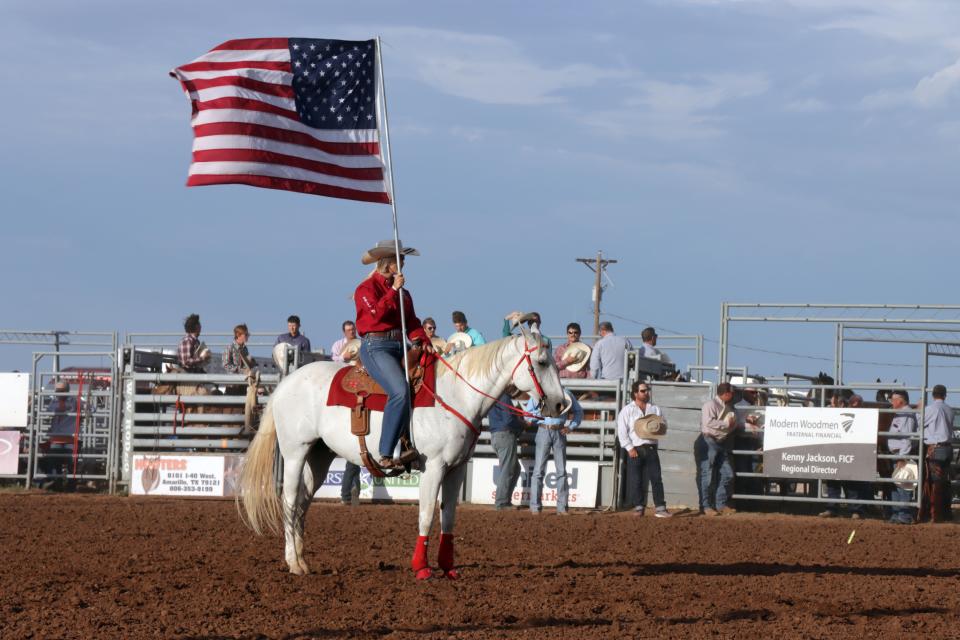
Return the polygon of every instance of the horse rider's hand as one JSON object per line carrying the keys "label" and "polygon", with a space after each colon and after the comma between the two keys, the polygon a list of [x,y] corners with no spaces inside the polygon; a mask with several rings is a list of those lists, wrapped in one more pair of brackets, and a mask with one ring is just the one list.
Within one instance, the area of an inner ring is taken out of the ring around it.
{"label": "horse rider's hand", "polygon": [[402,273],[398,273],[394,275],[392,287],[393,289],[398,290],[403,287],[405,282],[405,278]]}
{"label": "horse rider's hand", "polygon": [[434,354],[436,352],[433,345],[431,341],[422,341],[417,344],[422,351],[426,353]]}
{"label": "horse rider's hand", "polygon": [[629,457],[633,458],[637,458],[638,457],[638,453],[635,447],[632,449],[628,450],[628,453]]}

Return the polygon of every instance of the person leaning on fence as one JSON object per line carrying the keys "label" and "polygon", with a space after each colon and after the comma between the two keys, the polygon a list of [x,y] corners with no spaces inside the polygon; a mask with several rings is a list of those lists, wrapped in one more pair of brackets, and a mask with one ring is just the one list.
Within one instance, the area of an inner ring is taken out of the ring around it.
{"label": "person leaning on fence", "polygon": [[491,444],[499,460],[499,473],[496,477],[495,509],[499,511],[512,508],[512,496],[520,475],[520,464],[518,460],[518,447],[519,437],[524,427],[523,421],[507,407],[512,406],[510,395],[504,393],[494,405],[487,415],[491,437]]}
{"label": "person leaning on fence", "polygon": [[732,384],[725,382],[717,386],[716,397],[704,404],[701,410],[701,432],[706,449],[704,457],[700,462],[701,511],[704,515],[715,516],[721,513],[735,513],[736,510],[727,505],[732,494],[734,477],[732,464],[733,434],[739,427],[736,414],[731,404],[734,393]]}
{"label": "person leaning on fence", "polygon": [[532,396],[526,406],[526,411],[535,416],[529,423],[538,427],[535,442],[536,447],[535,460],[532,474],[529,505],[532,514],[539,514],[541,510],[543,479],[548,458],[552,449],[556,471],[557,512],[560,516],[568,514],[569,489],[566,471],[566,448],[567,434],[578,427],[583,421],[583,410],[574,397],[567,390],[566,395],[572,406],[566,415],[556,418],[542,418],[536,401]]}
{"label": "person leaning on fence", "polygon": [[639,419],[648,416],[662,416],[662,410],[651,402],[651,386],[645,381],[635,381],[631,388],[633,401],[622,408],[617,417],[617,437],[621,446],[626,452],[626,501],[635,508],[636,515],[642,516],[645,512],[648,484],[652,487],[656,518],[672,517],[666,506],[658,449],[658,439],[650,437],[642,437],[634,427]]}
{"label": "person leaning on fence", "polygon": [[256,366],[256,362],[252,356],[250,356],[247,345],[249,338],[249,331],[246,324],[240,324],[233,328],[234,340],[224,352],[222,356],[222,365],[224,370],[229,373],[240,374],[249,374]]}
{"label": "person leaning on fence", "polygon": [[557,347],[554,352],[554,361],[558,369],[561,378],[584,379],[588,378],[588,371],[585,365],[588,360],[590,351],[581,341],[581,326],[575,322],[570,322],[566,328],[567,342]]}
{"label": "person leaning on fence", "polygon": [[[185,373],[205,373],[205,367],[211,356],[210,351],[199,340],[202,328],[199,316],[191,313],[184,321],[184,328],[185,334],[179,343],[177,352],[179,365]],[[205,383],[177,383],[177,393],[182,396],[199,395],[211,395],[211,390]],[[198,405],[188,405],[184,413],[194,413],[201,412]]]}
{"label": "person leaning on fence", "polygon": [[628,339],[615,335],[612,323],[604,321],[599,324],[600,339],[593,345],[590,361],[590,377],[595,379],[618,380],[622,378],[624,374],[626,351],[633,348]]}
{"label": "person leaning on fence", "polygon": [[301,360],[301,365],[303,362],[303,354],[311,352],[311,344],[309,339],[300,332],[301,324],[299,316],[295,315],[290,315],[287,320],[288,331],[284,334],[280,334],[275,341],[274,346],[283,343],[289,344],[300,352]]}
{"label": "person leaning on fence", "polygon": [[[912,434],[918,431],[916,415],[909,407],[909,396],[907,390],[897,389],[892,394],[890,402],[892,407],[896,412],[888,431],[892,433],[905,434]],[[913,445],[914,440],[906,438],[887,437],[887,448],[891,454],[902,456],[908,456],[915,452]],[[893,506],[890,522],[896,524],[914,524],[914,508],[909,506]],[[902,502],[911,502],[913,498],[913,488],[904,483],[895,486],[891,494],[892,500]],[[908,464],[908,460],[901,458],[896,461],[894,474]]]}
{"label": "person leaning on fence", "polygon": [[947,393],[945,385],[937,384],[932,391],[933,402],[924,409],[924,493],[918,520],[924,522],[929,520],[936,523],[952,520],[951,507],[952,501],[950,471],[950,465],[953,455],[952,441],[953,437],[954,411],[945,401]]}

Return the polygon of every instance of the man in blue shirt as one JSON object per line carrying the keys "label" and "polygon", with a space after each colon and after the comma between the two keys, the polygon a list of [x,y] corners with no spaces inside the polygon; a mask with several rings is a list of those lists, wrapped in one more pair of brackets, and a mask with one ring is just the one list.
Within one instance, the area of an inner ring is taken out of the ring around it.
{"label": "man in blue shirt", "polygon": [[309,339],[300,332],[300,318],[296,315],[292,315],[288,317],[288,332],[278,336],[274,346],[283,343],[289,344],[295,348],[300,352],[301,362],[303,354],[311,352],[311,345]]}
{"label": "man in blue shirt", "polygon": [[945,402],[947,392],[945,385],[937,384],[932,391],[933,402],[925,408],[923,413],[924,469],[924,491],[921,509],[918,520],[923,522],[929,519],[933,522],[941,522],[952,519],[950,512],[952,501],[950,475],[950,466],[953,456],[952,442],[953,438],[954,410]]}
{"label": "man in blue shirt", "polygon": [[[570,411],[565,415],[558,418],[543,418],[537,406],[537,402],[532,398],[527,402],[526,411],[538,417],[531,419],[531,424],[538,427],[535,443],[536,451],[530,490],[530,510],[532,514],[540,514],[541,508],[543,479],[548,457],[552,449],[556,469],[557,507],[557,515],[568,515],[568,498],[569,490],[566,471],[566,437],[569,432],[575,429],[582,423],[584,415],[582,408],[570,392],[566,391],[566,395],[571,405]],[[566,424],[569,418],[569,426]]]}
{"label": "man in blue shirt", "polygon": [[520,465],[518,459],[518,439],[524,427],[523,423],[516,414],[512,413],[507,407],[512,406],[510,396],[505,393],[487,414],[491,436],[491,444],[496,453],[499,460],[499,473],[496,478],[496,487],[495,508],[498,511],[512,508],[512,495],[520,474]]}
{"label": "man in blue shirt", "polygon": [[628,339],[615,335],[612,323],[608,322],[600,322],[599,330],[601,338],[594,344],[591,355],[590,364],[591,377],[596,379],[617,380],[623,377],[624,371],[626,351],[633,348]]}
{"label": "man in blue shirt", "polygon": [[452,311],[452,321],[456,330],[457,331],[469,335],[472,341],[472,346],[478,346],[486,343],[485,339],[482,334],[473,328],[469,327],[467,319],[465,315],[462,311]]}

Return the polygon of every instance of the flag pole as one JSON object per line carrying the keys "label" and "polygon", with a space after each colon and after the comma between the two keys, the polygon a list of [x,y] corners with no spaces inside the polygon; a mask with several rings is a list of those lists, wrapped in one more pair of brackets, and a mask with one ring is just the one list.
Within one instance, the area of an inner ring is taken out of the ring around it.
{"label": "flag pole", "polygon": [[[381,39],[377,35],[376,40],[376,47],[378,78],[378,96],[382,111],[383,139],[386,155],[381,147],[381,159],[386,161],[386,176],[391,206],[397,270],[401,274],[401,259],[396,202],[394,190],[392,151],[389,134],[389,123],[385,90],[382,56]],[[405,377],[409,387],[409,371],[408,350],[406,346],[407,334],[403,288],[398,289],[402,333],[401,344],[403,355]],[[408,397],[408,415],[412,415],[412,398]],[[410,428],[410,436],[411,446],[413,446],[413,437],[412,428]],[[381,113],[378,109],[378,118]]]}

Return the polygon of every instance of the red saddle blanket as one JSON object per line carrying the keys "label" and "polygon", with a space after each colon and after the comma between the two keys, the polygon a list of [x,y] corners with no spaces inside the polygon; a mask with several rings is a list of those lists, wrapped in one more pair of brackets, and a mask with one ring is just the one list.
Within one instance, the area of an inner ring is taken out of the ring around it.
{"label": "red saddle blanket", "polygon": [[[340,406],[352,408],[356,405],[356,394],[343,389],[341,382],[352,367],[344,367],[336,373],[331,383],[326,406]],[[435,390],[436,363],[432,362],[424,367],[423,383],[414,398],[413,407],[431,407],[435,405],[435,399],[428,389]],[[386,394],[371,394],[366,398],[365,406],[372,411],[383,411],[387,400]]]}

